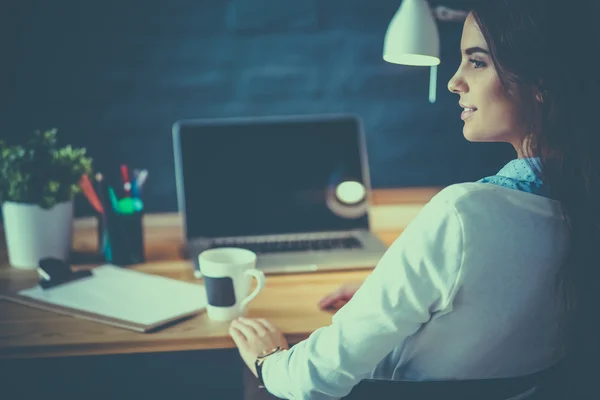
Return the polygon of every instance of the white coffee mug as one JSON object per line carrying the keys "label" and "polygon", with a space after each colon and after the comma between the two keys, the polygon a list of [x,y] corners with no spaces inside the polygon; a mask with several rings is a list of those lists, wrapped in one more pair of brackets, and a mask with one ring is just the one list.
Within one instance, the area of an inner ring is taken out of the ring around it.
{"label": "white coffee mug", "polygon": [[[219,321],[228,321],[246,315],[248,304],[263,290],[265,283],[265,276],[263,272],[256,269],[256,254],[250,250],[230,247],[231,248],[218,248],[206,250],[199,254],[198,258],[200,270],[203,276],[208,301],[207,312],[209,318]],[[251,294],[250,292],[252,277],[257,279],[257,286]]]}

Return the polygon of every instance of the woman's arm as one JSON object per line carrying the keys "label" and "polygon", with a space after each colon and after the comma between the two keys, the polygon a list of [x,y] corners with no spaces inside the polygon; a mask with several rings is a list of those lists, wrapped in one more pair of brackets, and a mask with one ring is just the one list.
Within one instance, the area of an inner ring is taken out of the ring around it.
{"label": "woman's arm", "polygon": [[350,301],[334,315],[331,325],[317,330],[307,339],[294,346],[288,351],[276,354],[266,360],[263,367],[263,376],[267,390],[278,397],[293,399],[336,399],[347,395],[360,380],[369,377],[372,371],[382,359],[429,320],[433,313],[448,312],[455,293],[463,256],[462,222],[452,202],[431,200],[422,210],[384,255],[376,267]]}

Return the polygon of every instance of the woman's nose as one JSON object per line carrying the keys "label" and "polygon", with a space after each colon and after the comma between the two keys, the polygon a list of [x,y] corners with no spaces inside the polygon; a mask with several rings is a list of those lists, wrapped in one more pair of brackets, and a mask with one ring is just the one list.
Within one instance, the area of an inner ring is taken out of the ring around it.
{"label": "woman's nose", "polygon": [[459,93],[464,92],[464,83],[463,79],[459,76],[458,72],[449,80],[448,85],[448,89],[450,92],[458,94]]}

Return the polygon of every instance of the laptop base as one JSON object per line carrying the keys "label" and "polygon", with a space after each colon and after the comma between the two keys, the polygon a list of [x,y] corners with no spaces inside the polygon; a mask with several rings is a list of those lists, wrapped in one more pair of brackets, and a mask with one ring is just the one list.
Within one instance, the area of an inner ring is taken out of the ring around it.
{"label": "laptop base", "polygon": [[[362,247],[353,249],[338,249],[311,251],[257,253],[257,268],[261,270],[266,274],[278,274],[301,273],[321,271],[361,269],[371,269],[375,267],[387,249],[385,245],[372,233],[365,231],[356,231],[351,234],[361,242]],[[201,277],[198,262],[198,255],[203,251],[212,247],[212,241],[198,239],[190,242],[188,251],[189,257],[194,262],[194,273],[195,277]]]}

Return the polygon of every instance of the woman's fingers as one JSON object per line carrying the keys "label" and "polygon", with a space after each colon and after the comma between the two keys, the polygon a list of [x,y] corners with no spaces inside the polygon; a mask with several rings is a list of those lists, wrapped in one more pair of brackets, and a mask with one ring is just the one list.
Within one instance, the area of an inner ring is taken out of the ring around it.
{"label": "woman's fingers", "polygon": [[335,298],[334,294],[329,294],[320,300],[319,305],[322,308],[326,308],[330,306],[335,300]]}
{"label": "woman's fingers", "polygon": [[337,301],[342,298],[344,289],[345,288],[342,287],[338,288],[338,289],[322,298],[319,304],[321,308],[325,308],[329,307]]}
{"label": "woman's fingers", "polygon": [[279,329],[272,324],[272,323],[265,319],[261,318],[256,321],[261,324],[266,328],[264,329],[266,329],[272,333],[276,333],[279,332]]}
{"label": "woman's fingers", "polygon": [[319,305],[322,309],[327,308],[334,306],[339,306],[343,303],[347,302],[352,298],[356,291],[355,287],[351,285],[344,285],[332,293],[326,296],[320,300]]}
{"label": "woman's fingers", "polygon": [[234,320],[231,325],[232,327],[236,329],[243,334],[247,342],[248,341],[257,336],[257,334],[253,327],[251,325],[245,324],[238,320]]}
{"label": "woman's fingers", "polygon": [[229,331],[230,335],[238,348],[246,345],[247,343],[247,339],[245,335],[239,330],[234,326],[230,326]]}
{"label": "woman's fingers", "polygon": [[356,283],[349,283],[343,285],[335,291],[322,298],[319,302],[319,307],[322,309],[328,309],[332,308],[339,309],[353,297],[361,285],[362,284]]}
{"label": "woman's fingers", "polygon": [[337,303],[340,301],[340,297],[338,296],[334,297],[331,297],[321,304],[320,307],[323,309],[331,308],[332,307]]}
{"label": "woman's fingers", "polygon": [[255,335],[262,337],[266,336],[267,332],[267,328],[261,323],[260,323],[253,319],[238,319],[237,321],[238,323],[243,325],[250,329],[253,333]]}

